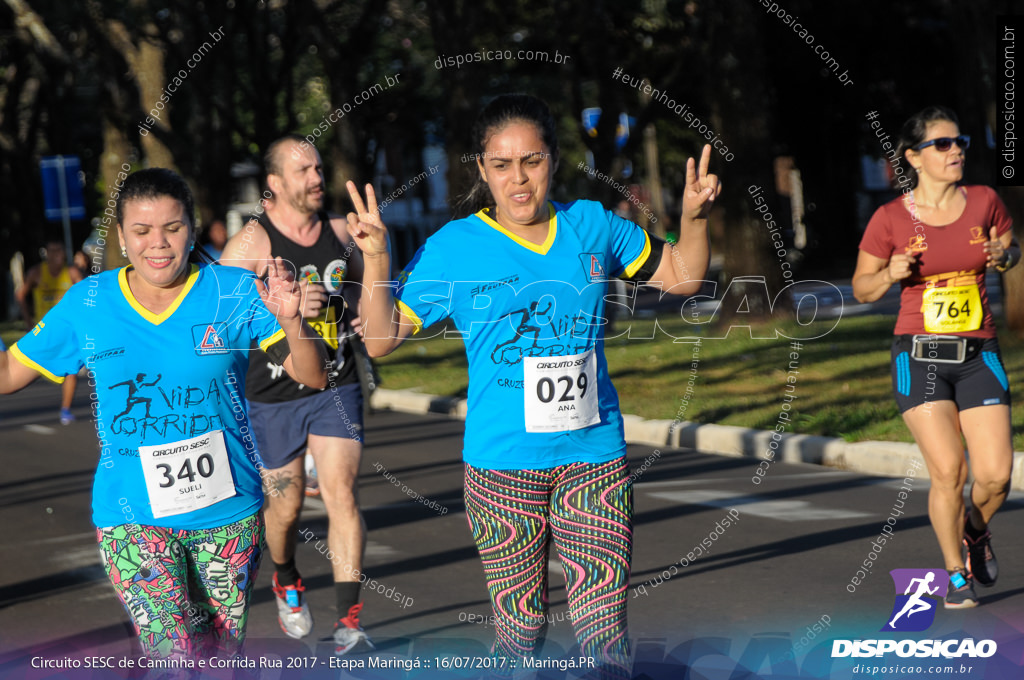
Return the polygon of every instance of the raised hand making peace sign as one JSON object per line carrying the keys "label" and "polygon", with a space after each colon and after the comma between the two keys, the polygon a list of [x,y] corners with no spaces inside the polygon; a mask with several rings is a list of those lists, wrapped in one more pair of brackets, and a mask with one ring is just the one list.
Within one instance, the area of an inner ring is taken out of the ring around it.
{"label": "raised hand making peace sign", "polygon": [[365,256],[374,257],[387,254],[388,250],[387,229],[380,218],[379,212],[374,190],[371,184],[365,184],[366,198],[365,202],[357,189],[357,185],[349,180],[346,185],[351,200],[356,211],[347,215],[349,233]]}
{"label": "raised hand making peace sign", "polygon": [[721,191],[721,185],[717,175],[708,173],[711,154],[711,145],[704,145],[698,169],[692,157],[687,160],[686,175],[686,184],[683,195],[683,203],[682,216],[683,220],[699,220],[706,219],[713,205],[715,199]]}

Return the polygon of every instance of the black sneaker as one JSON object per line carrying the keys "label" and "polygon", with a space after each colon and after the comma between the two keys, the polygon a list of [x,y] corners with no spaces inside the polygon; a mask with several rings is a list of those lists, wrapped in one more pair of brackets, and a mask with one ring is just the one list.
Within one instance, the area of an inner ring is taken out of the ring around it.
{"label": "black sneaker", "polygon": [[965,526],[963,542],[967,549],[967,554],[965,565],[968,572],[979,584],[985,587],[991,587],[996,581],[998,574],[998,564],[991,546],[991,533],[987,528],[981,536],[973,539]]}
{"label": "black sneaker", "polygon": [[969,574],[963,569],[949,571],[950,577],[950,582],[944,605],[946,609],[956,609],[977,607],[978,601],[973,587],[973,580]]}

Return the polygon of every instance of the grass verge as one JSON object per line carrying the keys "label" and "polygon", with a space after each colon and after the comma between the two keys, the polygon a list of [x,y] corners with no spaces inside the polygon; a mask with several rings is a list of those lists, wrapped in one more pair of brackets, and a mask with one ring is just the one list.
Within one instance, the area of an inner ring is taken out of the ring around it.
{"label": "grass verge", "polygon": [[[913,441],[896,409],[891,390],[889,349],[894,318],[890,316],[861,316],[800,326],[791,321],[780,325],[777,332],[799,339],[800,349],[795,351],[788,338],[777,335],[774,323],[733,328],[727,333],[708,324],[692,325],[681,319],[634,320],[628,330],[623,327],[609,334],[605,348],[610,374],[619,394],[622,411],[643,417],[768,429],[775,428],[787,384],[793,385],[792,432],[840,437],[850,441],[872,440]],[[422,334],[429,339],[411,339],[391,355],[378,361],[384,388],[409,389],[446,396],[465,397],[468,385],[463,341],[435,327]],[[1012,390],[1024,384],[1024,340],[1001,328],[1000,343]],[[1024,405],[1018,397],[1012,411],[1014,450],[1024,451]],[[0,324],[0,336],[9,346],[23,334],[20,324]],[[699,337],[701,343],[695,353],[694,342]]]}
{"label": "grass verge", "polygon": [[[610,374],[619,394],[622,411],[644,417],[769,429],[776,427],[787,383],[793,385],[792,432],[839,437],[852,441],[870,440],[913,441],[899,414],[891,392],[890,348],[894,316],[861,316],[800,326],[791,321],[779,326],[778,333],[799,339],[800,349],[795,349],[788,338],[776,334],[775,323],[727,330],[704,325],[691,325],[681,319],[634,321],[627,332],[609,333],[605,348]],[[379,361],[384,388],[409,389],[440,395],[465,397],[468,384],[463,342],[434,328],[424,333],[430,339],[411,339],[391,355]],[[1003,357],[1012,387],[1024,384],[1024,343],[1003,328],[999,334]],[[1024,405],[1015,405],[1012,412],[1015,450],[1024,450]],[[675,341],[683,335],[701,339],[698,350],[692,341]]]}

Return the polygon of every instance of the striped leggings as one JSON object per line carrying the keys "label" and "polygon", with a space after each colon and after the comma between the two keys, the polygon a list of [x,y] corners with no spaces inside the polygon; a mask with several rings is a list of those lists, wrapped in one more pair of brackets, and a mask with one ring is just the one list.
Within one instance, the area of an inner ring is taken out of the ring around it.
{"label": "striped leggings", "polygon": [[495,617],[496,637],[491,654],[519,659],[532,653],[543,630],[547,605],[547,570],[549,538],[553,541],[565,573],[569,609],[582,655],[594,658],[603,678],[629,678],[629,650],[626,609],[632,542],[632,496],[625,457],[605,463],[574,463],[543,470],[487,470],[466,465],[465,496],[469,524],[481,556]]}

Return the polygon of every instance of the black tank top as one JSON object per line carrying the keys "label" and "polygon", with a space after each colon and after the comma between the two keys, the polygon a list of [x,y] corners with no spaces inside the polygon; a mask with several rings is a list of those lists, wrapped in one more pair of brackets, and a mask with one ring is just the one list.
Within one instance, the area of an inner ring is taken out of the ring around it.
{"label": "black tank top", "polygon": [[[328,383],[335,385],[358,383],[358,376],[351,346],[344,338],[351,333],[347,319],[343,316],[344,306],[341,296],[341,284],[345,280],[351,251],[340,242],[331,226],[328,215],[322,211],[318,216],[321,221],[320,233],[316,243],[307,247],[299,245],[278,231],[265,212],[258,218],[270,241],[272,255],[292,263],[298,280],[309,279],[323,284],[327,289],[330,300],[329,309],[317,319],[306,319],[307,323],[324,339],[329,356],[335,361]],[[259,348],[255,346],[250,352],[246,388],[246,396],[248,400],[266,403],[286,402],[314,395],[317,391],[294,381]]]}

